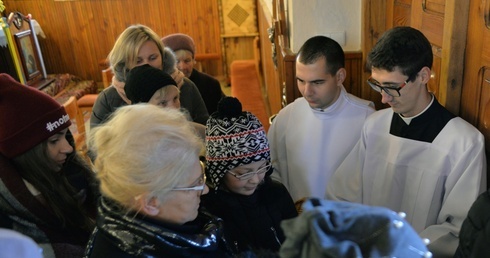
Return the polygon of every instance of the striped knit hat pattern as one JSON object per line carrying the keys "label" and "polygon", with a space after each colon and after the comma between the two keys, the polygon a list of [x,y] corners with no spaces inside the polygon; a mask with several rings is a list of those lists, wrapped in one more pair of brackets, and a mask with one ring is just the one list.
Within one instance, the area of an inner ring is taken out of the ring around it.
{"label": "striped knit hat pattern", "polygon": [[224,175],[229,171],[237,167],[264,160],[270,163],[270,151],[266,133],[263,126],[256,116],[249,112],[242,111],[242,106],[238,99],[233,97],[224,97],[218,104],[218,110],[211,114],[207,122],[206,135],[206,158],[207,162],[206,169],[207,176],[213,184],[214,188],[218,188]]}

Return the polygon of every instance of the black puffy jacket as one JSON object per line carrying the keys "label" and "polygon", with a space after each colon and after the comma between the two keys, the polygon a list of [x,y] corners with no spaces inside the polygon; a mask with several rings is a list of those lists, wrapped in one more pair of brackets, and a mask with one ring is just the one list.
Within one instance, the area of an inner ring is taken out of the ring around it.
{"label": "black puffy jacket", "polygon": [[292,218],[297,216],[297,212],[291,197],[285,187],[280,183],[271,179],[270,177],[266,177],[264,182],[252,195],[248,196],[237,194],[222,190],[210,190],[209,194],[201,196],[201,205],[211,213],[223,219],[225,226],[225,236],[230,245],[234,248],[234,252],[240,253],[249,250],[259,250],[278,251],[285,238],[282,230],[280,224],[283,220]]}
{"label": "black puffy jacket", "polygon": [[127,257],[229,257],[231,254],[222,235],[222,220],[214,216],[204,212],[199,212],[198,216],[194,221],[181,225],[168,224],[135,214],[127,214],[126,209],[123,209],[114,202],[102,197],[99,203],[96,227],[92,235],[86,250],[85,257],[99,257],[103,258],[114,257],[122,258]]}
{"label": "black puffy jacket", "polygon": [[459,240],[459,246],[454,256],[455,258],[482,257],[490,257],[490,188],[489,190],[481,194],[473,204],[468,213],[467,217],[463,223],[460,231]]}

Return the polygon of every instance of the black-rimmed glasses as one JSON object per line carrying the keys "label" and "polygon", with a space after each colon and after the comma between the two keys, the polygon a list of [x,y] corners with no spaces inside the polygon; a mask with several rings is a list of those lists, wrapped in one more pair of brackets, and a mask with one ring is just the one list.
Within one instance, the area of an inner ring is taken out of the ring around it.
{"label": "black-rimmed glasses", "polygon": [[259,174],[258,175],[266,173],[272,166],[270,163],[266,163],[266,164],[255,171],[249,172],[242,174],[237,174],[233,172],[229,171],[228,172],[236,178],[240,180],[248,180],[254,176],[255,174]]}
{"label": "black-rimmed glasses", "polygon": [[409,80],[408,78],[405,82],[398,84],[388,84],[388,86],[383,86],[377,81],[370,77],[367,81],[368,84],[376,91],[380,93],[383,91],[387,94],[393,97],[401,97],[400,90],[408,84]]}
{"label": "black-rimmed glasses", "polygon": [[200,162],[202,174],[197,186],[189,187],[177,187],[172,189],[172,190],[177,191],[201,191],[200,194],[201,196],[206,186],[206,182],[205,167],[203,162],[201,160]]}

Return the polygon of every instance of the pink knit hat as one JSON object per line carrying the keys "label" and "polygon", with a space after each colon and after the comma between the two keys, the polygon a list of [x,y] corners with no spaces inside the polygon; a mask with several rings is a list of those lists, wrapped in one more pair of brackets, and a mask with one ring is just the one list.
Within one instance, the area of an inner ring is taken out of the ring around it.
{"label": "pink knit hat", "polygon": [[48,95],[36,89],[23,85],[16,81],[9,74],[0,74],[0,153],[9,158],[15,157],[29,150],[58,132],[70,126],[71,122],[63,106],[61,105]]}
{"label": "pink knit hat", "polygon": [[169,47],[173,52],[180,50],[187,50],[191,52],[193,57],[194,57],[195,53],[195,45],[193,39],[189,36],[185,34],[179,33],[175,33],[164,37],[161,39],[165,47]]}

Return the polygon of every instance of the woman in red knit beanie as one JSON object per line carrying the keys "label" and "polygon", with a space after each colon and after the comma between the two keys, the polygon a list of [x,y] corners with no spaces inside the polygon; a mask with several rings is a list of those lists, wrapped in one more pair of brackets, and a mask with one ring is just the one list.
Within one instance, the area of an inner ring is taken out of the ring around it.
{"label": "woman in red knit beanie", "polygon": [[20,84],[7,74],[0,74],[0,227],[9,228],[31,237],[43,250],[43,257],[81,257],[89,236],[93,228],[97,190],[92,171],[75,150],[73,138],[68,129],[71,123],[63,107],[48,95],[30,87]]}

